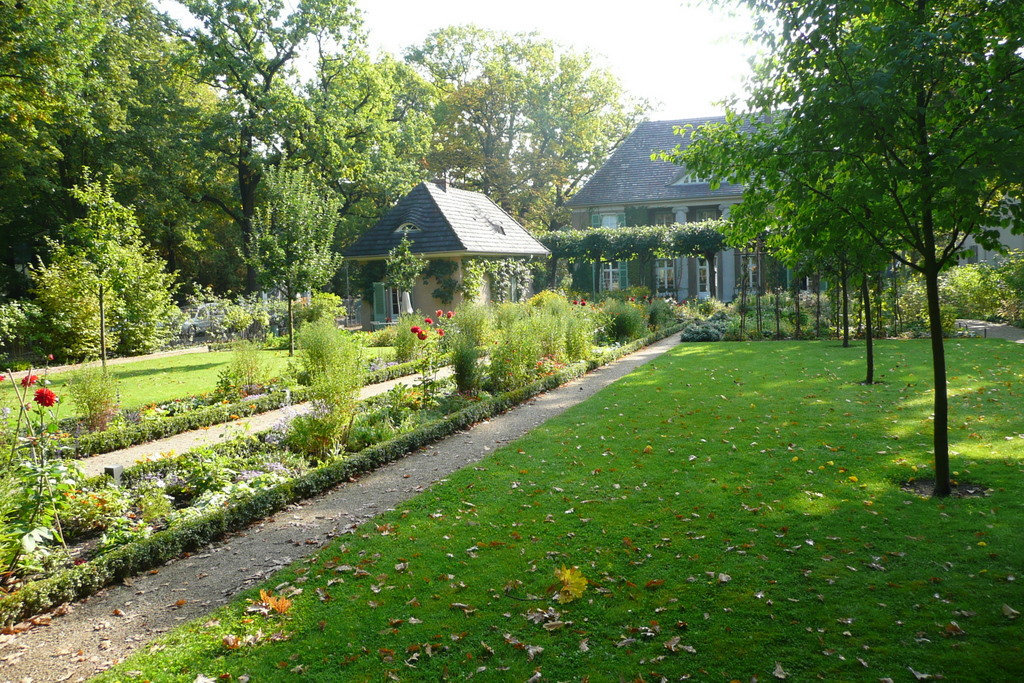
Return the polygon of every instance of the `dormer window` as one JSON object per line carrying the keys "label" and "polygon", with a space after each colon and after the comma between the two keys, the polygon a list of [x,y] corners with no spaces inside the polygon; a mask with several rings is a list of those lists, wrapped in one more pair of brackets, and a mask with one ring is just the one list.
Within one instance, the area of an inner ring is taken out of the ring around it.
{"label": "dormer window", "polygon": [[410,222],[406,222],[401,224],[395,231],[396,235],[398,233],[408,234],[409,233],[421,232],[421,228]]}
{"label": "dormer window", "polygon": [[678,185],[705,184],[709,182],[709,180],[698,175],[684,166],[674,182],[671,184]]}

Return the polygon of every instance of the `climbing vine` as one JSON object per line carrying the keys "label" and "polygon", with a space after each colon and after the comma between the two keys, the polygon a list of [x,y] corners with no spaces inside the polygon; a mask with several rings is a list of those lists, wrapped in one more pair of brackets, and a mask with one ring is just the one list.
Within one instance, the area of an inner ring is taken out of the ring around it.
{"label": "climbing vine", "polygon": [[493,300],[501,302],[508,300],[513,293],[524,291],[533,282],[533,269],[527,260],[519,259],[468,259],[463,262],[463,275],[462,290],[467,298],[474,299],[478,297],[486,277],[490,274],[492,286],[491,296]]}
{"label": "climbing vine", "polygon": [[434,278],[439,286],[432,292],[432,296],[445,304],[451,304],[455,293],[459,290],[459,283],[453,276],[459,267],[455,261],[442,259],[430,260],[422,274],[424,285],[429,284],[429,279]]}

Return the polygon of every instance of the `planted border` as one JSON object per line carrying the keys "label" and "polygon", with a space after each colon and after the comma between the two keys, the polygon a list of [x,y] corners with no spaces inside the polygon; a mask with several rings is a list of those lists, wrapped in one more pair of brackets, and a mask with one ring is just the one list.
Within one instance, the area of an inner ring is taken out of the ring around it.
{"label": "planted border", "polygon": [[[84,435],[69,441],[68,445],[70,457],[84,458],[125,448],[193,430],[229,422],[238,418],[247,417],[290,405],[305,402],[307,391],[304,387],[292,387],[290,403],[284,401],[284,396],[280,391],[254,400],[242,400],[228,404],[213,404],[180,414]],[[367,374],[364,386],[388,381],[413,374],[419,371],[422,361],[415,360],[380,369]]]}
{"label": "planted border", "polygon": [[87,597],[115,582],[166,563],[186,552],[194,551],[283,509],[290,504],[319,495],[357,475],[397,460],[414,450],[451,435],[476,423],[504,412],[536,395],[557,387],[588,372],[680,331],[683,326],[677,324],[606,352],[592,360],[578,362],[522,388],[497,395],[412,431],[320,467],[240,501],[121,547],[86,563],[64,569],[47,578],[29,583],[16,592],[0,598],[0,624],[11,624],[62,604]]}

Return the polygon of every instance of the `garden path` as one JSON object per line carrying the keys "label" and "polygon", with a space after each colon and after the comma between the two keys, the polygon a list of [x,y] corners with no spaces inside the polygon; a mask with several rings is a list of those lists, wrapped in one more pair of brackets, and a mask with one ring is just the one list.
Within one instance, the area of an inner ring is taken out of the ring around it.
{"label": "garden path", "polygon": [[[213,445],[249,433],[253,433],[269,429],[281,421],[288,421],[309,409],[309,403],[301,403],[225,423],[191,431],[75,461],[86,476],[94,476],[103,473],[105,467],[119,465],[126,468],[141,460],[159,458],[181,453],[196,447]],[[382,394],[399,385],[412,385],[422,377],[417,374],[365,386],[360,391],[360,400]],[[449,366],[436,371],[437,378],[449,377],[453,371]]]}
{"label": "garden path", "polygon": [[[209,351],[209,346],[203,345],[152,353],[144,355],[112,358],[107,360],[107,365],[118,365],[155,359],[198,353],[205,353]],[[42,374],[43,370],[51,374],[64,372],[86,367],[92,367],[101,365],[101,361],[92,361],[84,363],[52,366],[44,369],[36,368],[32,370],[37,374]],[[16,381],[28,374],[28,370],[13,372]]]}
{"label": "garden path", "polygon": [[455,471],[485,458],[488,454],[591,396],[679,343],[679,335],[674,335],[619,359],[565,385],[538,396],[508,412],[439,441],[323,495],[287,509],[197,554],[170,562],[156,572],[134,577],[73,606],[68,615],[53,618],[51,623],[17,635],[0,635],[0,681],[78,681],[105,669],[163,633],[191,619],[200,618],[293,561],[314,553],[335,536],[354,532],[356,527],[375,515],[395,507]]}
{"label": "garden path", "polygon": [[964,326],[967,330],[984,337],[1005,339],[1019,343],[1024,343],[1024,329],[1010,325],[979,320],[963,319],[958,319],[957,323]]}

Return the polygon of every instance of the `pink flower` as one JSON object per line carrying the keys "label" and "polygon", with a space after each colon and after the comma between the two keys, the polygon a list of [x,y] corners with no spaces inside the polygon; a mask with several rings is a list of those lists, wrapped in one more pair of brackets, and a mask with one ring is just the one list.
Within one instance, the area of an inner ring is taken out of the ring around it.
{"label": "pink flower", "polygon": [[52,407],[57,401],[57,397],[55,393],[48,388],[44,387],[37,390],[34,395],[34,401],[42,407]]}
{"label": "pink flower", "polygon": [[54,360],[54,356],[52,353],[47,355],[47,357],[49,361],[53,361]]}
{"label": "pink flower", "polygon": [[435,311],[435,315],[437,318],[441,318],[444,314],[445,313],[441,310],[439,309]]}
{"label": "pink flower", "polygon": [[37,375],[27,375],[21,379],[21,387],[28,387],[33,385],[38,382],[39,378]]}
{"label": "pink flower", "polygon": [[450,310],[450,311],[447,312],[446,316],[448,319],[452,319],[454,317],[455,313],[455,312]]}

